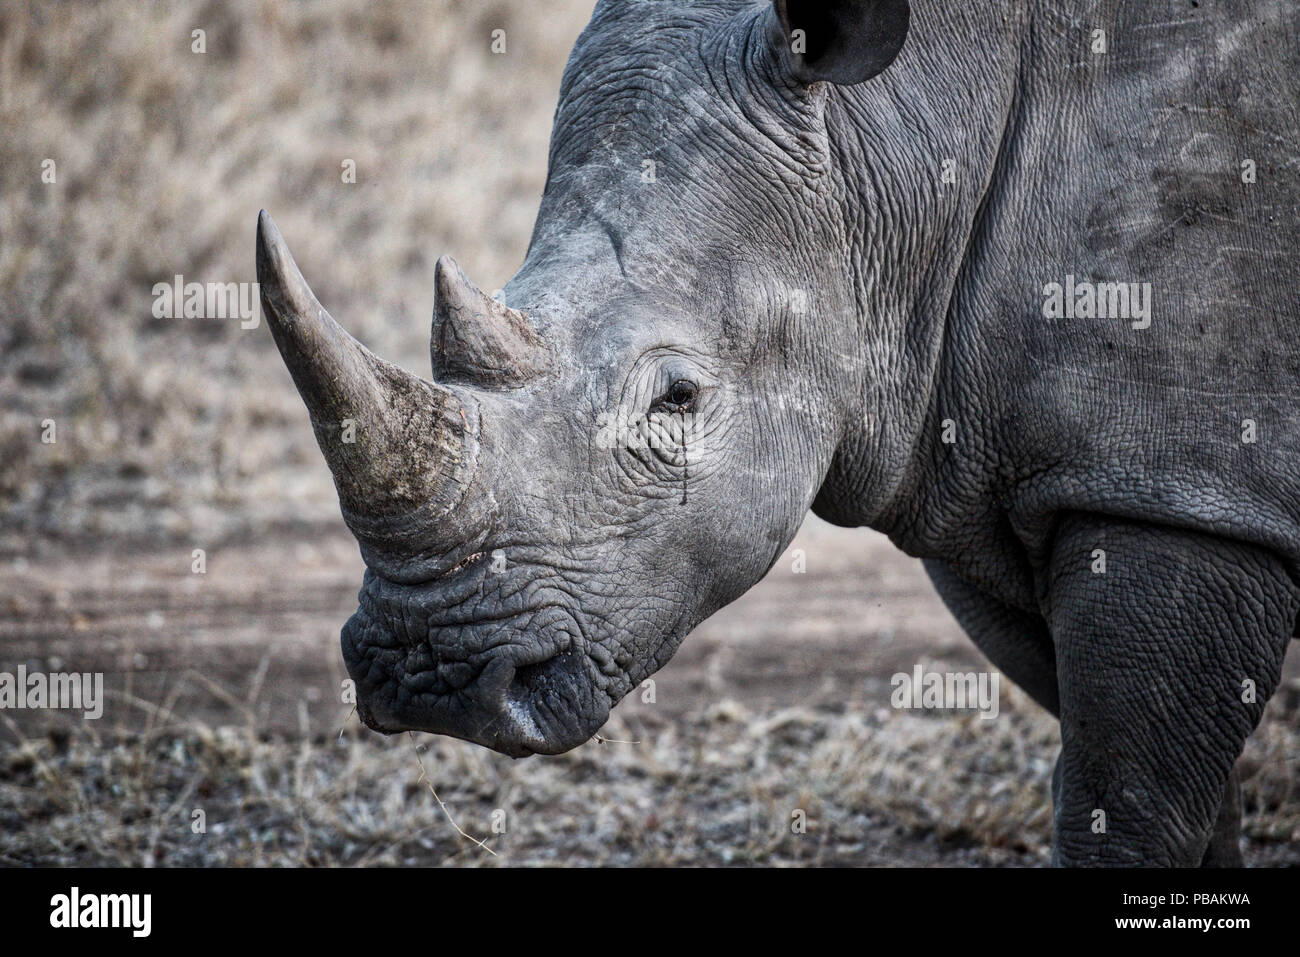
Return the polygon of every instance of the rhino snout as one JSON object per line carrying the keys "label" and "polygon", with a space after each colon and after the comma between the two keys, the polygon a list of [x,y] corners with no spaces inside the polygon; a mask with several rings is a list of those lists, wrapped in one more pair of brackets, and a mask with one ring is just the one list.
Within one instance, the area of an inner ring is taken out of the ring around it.
{"label": "rhino snout", "polygon": [[453,736],[514,757],[562,753],[587,741],[607,719],[612,702],[593,680],[592,665],[572,635],[567,615],[556,608],[519,616],[515,619],[431,629],[423,636],[412,633],[413,615],[376,612],[363,606],[343,630],[343,651],[348,670],[357,685],[357,712],[365,726],[382,733],[422,731]]}

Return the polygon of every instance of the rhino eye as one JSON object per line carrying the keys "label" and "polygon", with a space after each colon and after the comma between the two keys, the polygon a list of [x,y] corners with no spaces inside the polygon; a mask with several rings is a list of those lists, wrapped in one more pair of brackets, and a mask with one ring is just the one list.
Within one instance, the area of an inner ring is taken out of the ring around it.
{"label": "rhino eye", "polygon": [[698,388],[695,383],[684,379],[679,379],[672,383],[666,392],[654,401],[654,409],[658,411],[679,412],[688,412],[692,410],[698,394]]}

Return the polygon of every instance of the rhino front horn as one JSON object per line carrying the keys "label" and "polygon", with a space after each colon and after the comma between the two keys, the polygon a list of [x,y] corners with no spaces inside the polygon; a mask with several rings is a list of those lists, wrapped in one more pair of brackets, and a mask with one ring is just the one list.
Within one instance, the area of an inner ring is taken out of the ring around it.
{"label": "rhino front horn", "polygon": [[476,411],[472,398],[425,381],[373,355],[331,317],[312,294],[271,217],[262,210],[258,224],[256,264],[263,311],[278,348],[307,407],[318,444],[332,472],[346,523],[365,549],[399,554],[406,547],[421,551],[455,542],[464,530],[454,528],[446,515],[460,500],[472,474],[477,445],[475,433]]}
{"label": "rhino front horn", "polygon": [[547,370],[550,364],[550,352],[528,316],[487,295],[470,280],[451,257],[443,256],[437,261],[435,269],[435,303],[431,344],[431,354],[434,376],[438,381],[460,382],[484,388],[505,389],[517,388]]}

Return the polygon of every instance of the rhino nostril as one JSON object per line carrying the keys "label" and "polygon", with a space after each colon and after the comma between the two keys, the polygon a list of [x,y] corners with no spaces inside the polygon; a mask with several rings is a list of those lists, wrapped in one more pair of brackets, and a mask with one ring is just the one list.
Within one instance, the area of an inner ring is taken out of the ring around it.
{"label": "rhino nostril", "polygon": [[558,656],[537,663],[524,665],[517,668],[510,684],[509,695],[512,700],[526,700],[545,691],[552,683],[551,673]]}
{"label": "rhino nostril", "polygon": [[505,696],[506,709],[515,723],[531,737],[544,737],[543,729],[539,725],[549,725],[557,716],[557,710],[563,710],[576,692],[571,649],[567,648],[545,659],[516,666],[507,686]]}

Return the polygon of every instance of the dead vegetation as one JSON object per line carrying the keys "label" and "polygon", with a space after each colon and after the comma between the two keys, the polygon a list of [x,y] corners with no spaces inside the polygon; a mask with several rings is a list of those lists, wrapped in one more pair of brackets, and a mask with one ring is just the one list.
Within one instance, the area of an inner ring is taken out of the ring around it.
{"label": "dead vegetation", "polygon": [[[877,711],[792,708],[757,715],[731,700],[656,726],[615,719],[604,737],[639,741],[634,745],[592,742],[562,757],[516,761],[452,740],[419,735],[418,758],[407,736],[379,737],[348,720],[341,733],[314,732],[305,724],[298,738],[260,733],[252,723],[212,728],[138,702],[151,717],[139,732],[90,733],[58,731],[0,746],[0,864],[365,866],[404,865],[1042,865],[1048,861],[1051,824],[1049,789],[1057,738],[1053,721],[1012,691],[998,720]],[[1295,799],[1300,752],[1297,714],[1278,700],[1244,756],[1248,861],[1299,864],[1300,804]]]}
{"label": "dead vegetation", "polygon": [[[237,320],[154,318],[152,311],[155,282],[254,282],[254,228],[259,208],[271,210],[322,301],[347,328],[380,355],[426,375],[434,262],[448,252],[487,290],[503,285],[523,257],[544,179],[550,123],[564,63],[593,0],[558,0],[546,4],[457,0],[289,3],[261,0],[49,4],[0,0],[0,323],[0,553],[18,554],[40,542],[84,540],[88,537],[205,538],[261,531],[274,522],[332,520],[337,509],[307,421],[265,327],[244,329]],[[57,442],[41,443],[42,422],[57,423]],[[506,30],[506,53],[490,51],[495,29]],[[193,52],[192,31],[204,30],[206,53]],[[356,162],[356,183],[342,181],[346,160]],[[54,182],[42,181],[45,161],[53,161]]]}

